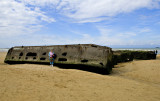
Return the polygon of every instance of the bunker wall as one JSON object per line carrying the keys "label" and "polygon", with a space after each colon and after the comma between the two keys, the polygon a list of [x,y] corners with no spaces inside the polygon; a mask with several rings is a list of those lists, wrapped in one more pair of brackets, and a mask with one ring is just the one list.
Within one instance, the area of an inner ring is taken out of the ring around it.
{"label": "bunker wall", "polygon": [[108,69],[108,71],[111,71],[113,66],[112,61],[112,49],[108,47],[95,45],[91,44],[81,44],[77,45],[64,45],[46,46],[26,46],[14,47],[10,49],[9,50],[5,60],[6,63],[12,62],[13,64],[14,60],[16,62],[34,62],[49,63],[49,58],[48,54],[52,49],[57,56],[57,57],[54,62],[57,64],[79,64],[91,66],[95,67]]}

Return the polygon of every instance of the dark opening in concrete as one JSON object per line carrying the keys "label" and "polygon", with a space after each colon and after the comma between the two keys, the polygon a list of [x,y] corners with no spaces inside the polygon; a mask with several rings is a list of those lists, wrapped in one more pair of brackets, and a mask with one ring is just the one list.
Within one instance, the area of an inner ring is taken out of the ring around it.
{"label": "dark opening in concrete", "polygon": [[82,62],[88,62],[88,60],[84,59],[82,60],[80,61]]}
{"label": "dark opening in concrete", "polygon": [[21,59],[21,57],[18,58]]}
{"label": "dark opening in concrete", "polygon": [[28,58],[29,57],[24,58],[27,60]]}
{"label": "dark opening in concrete", "polygon": [[46,55],[46,52],[45,52],[41,55]]}
{"label": "dark opening in concrete", "polygon": [[65,58],[59,58],[58,61],[67,61],[67,59]]}
{"label": "dark opening in concrete", "polygon": [[43,57],[41,58],[39,59],[41,60],[45,60],[47,59]]}
{"label": "dark opening in concrete", "polygon": [[11,58],[14,59],[14,57]]}
{"label": "dark opening in concrete", "polygon": [[90,45],[93,47],[97,47],[97,45]]}
{"label": "dark opening in concrete", "polygon": [[22,51],[19,55],[19,56],[23,56],[23,55]]}
{"label": "dark opening in concrete", "polygon": [[67,54],[67,52],[62,53],[63,56],[66,56]]}
{"label": "dark opening in concrete", "polygon": [[29,52],[29,54],[28,52],[26,56],[37,56],[37,53],[33,53]]}
{"label": "dark opening in concrete", "polygon": [[37,59],[35,58],[37,57],[33,57],[33,60]]}
{"label": "dark opening in concrete", "polygon": [[104,66],[102,62],[98,63],[101,64],[103,66]]}

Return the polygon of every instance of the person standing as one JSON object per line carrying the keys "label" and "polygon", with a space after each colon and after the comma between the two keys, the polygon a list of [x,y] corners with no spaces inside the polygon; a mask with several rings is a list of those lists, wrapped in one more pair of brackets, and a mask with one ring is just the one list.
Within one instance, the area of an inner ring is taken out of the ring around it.
{"label": "person standing", "polygon": [[54,61],[54,57],[53,59],[54,55],[54,52],[51,50],[48,55],[49,55],[50,66],[53,67]]}
{"label": "person standing", "polygon": [[156,49],[155,53],[157,56],[158,51]]}

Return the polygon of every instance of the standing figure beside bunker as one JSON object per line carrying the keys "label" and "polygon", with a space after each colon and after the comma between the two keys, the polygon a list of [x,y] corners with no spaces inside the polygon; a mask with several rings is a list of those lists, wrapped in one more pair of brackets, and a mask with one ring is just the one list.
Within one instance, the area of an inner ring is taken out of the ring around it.
{"label": "standing figure beside bunker", "polygon": [[49,55],[50,66],[53,67],[54,61],[54,52],[51,50],[48,55]]}

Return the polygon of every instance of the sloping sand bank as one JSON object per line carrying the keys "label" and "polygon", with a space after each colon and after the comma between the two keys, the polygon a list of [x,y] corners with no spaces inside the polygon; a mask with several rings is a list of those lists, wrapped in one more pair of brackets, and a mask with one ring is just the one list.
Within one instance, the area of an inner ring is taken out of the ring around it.
{"label": "sloping sand bank", "polygon": [[118,65],[113,69],[113,73],[110,75],[103,75],[80,70],[70,69],[62,69],[55,66],[51,67],[46,65],[28,64],[24,64],[8,65],[3,62],[5,57],[6,53],[2,52],[0,54],[0,101],[160,101],[160,57],[156,60],[143,60],[130,62],[126,63],[122,63]]}

